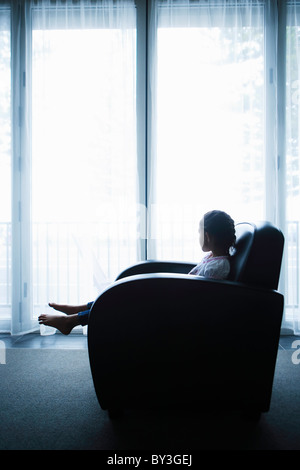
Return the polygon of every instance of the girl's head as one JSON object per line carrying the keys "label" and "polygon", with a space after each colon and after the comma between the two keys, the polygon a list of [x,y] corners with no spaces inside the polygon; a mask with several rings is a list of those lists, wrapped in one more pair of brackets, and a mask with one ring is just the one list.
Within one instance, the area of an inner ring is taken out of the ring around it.
{"label": "girl's head", "polygon": [[199,229],[200,237],[200,244],[203,251],[212,251],[215,256],[228,255],[230,248],[234,246],[236,238],[235,233],[235,227],[233,219],[225,212],[217,210],[212,210],[214,211],[207,212],[200,221]]}

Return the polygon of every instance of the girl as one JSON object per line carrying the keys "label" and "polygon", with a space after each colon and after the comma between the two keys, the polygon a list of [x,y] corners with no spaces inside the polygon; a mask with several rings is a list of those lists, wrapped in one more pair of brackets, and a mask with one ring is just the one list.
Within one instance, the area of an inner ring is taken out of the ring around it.
{"label": "girl", "polygon": [[201,248],[205,252],[209,252],[196,267],[191,270],[189,274],[207,277],[217,279],[226,279],[230,270],[230,263],[229,261],[230,251],[234,246],[236,238],[234,222],[230,216],[224,212],[215,210],[207,213],[204,216],[201,220],[199,226],[199,240]]}
{"label": "girl", "polygon": [[[209,252],[196,267],[191,270],[189,274],[194,275],[217,279],[226,279],[230,270],[229,253],[231,248],[235,245],[235,231],[234,222],[229,215],[222,211],[214,210],[205,214],[201,220],[199,226],[199,240],[201,248],[205,252]],[[75,326],[81,325],[83,326],[88,324],[89,313],[92,306],[93,302],[78,306],[73,306],[49,303],[49,306],[62,313],[52,314],[43,314],[39,316],[39,323],[57,328],[63,334],[68,335]]]}

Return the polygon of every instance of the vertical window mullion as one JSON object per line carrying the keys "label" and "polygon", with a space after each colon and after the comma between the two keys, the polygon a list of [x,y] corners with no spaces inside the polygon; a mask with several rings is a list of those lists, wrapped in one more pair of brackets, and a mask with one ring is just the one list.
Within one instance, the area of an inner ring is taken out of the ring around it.
{"label": "vertical window mullion", "polygon": [[277,124],[276,119],[277,114],[276,103],[276,95],[277,69],[276,65],[277,43],[277,23],[278,19],[277,12],[277,2],[267,0],[265,7],[265,218],[274,223],[276,222],[277,192],[277,142],[275,129]]}
{"label": "vertical window mullion", "polygon": [[148,33],[147,22],[147,0],[136,1],[137,13],[137,33],[136,42],[137,46],[136,89],[137,123],[137,145],[138,185],[138,199],[139,213],[140,235],[138,253],[140,253],[141,260],[147,259],[147,215],[146,217],[148,203],[147,190],[147,82],[147,37]]}
{"label": "vertical window mullion", "polygon": [[156,0],[150,0],[146,3],[148,4],[147,33],[147,143],[146,141],[147,154],[146,178],[147,190],[147,256],[154,259],[157,257],[157,252],[156,239],[157,235],[156,230],[156,210],[155,177],[155,170],[157,158],[156,145],[156,140],[157,134],[156,130],[157,86],[157,37],[158,19],[157,10],[158,6]]}
{"label": "vertical window mullion", "polygon": [[31,32],[25,22],[26,10],[30,5],[24,2],[13,2],[12,19],[12,93],[13,139],[13,186],[12,219],[13,269],[12,334],[29,331],[38,324],[31,319],[32,307],[31,256],[31,223],[30,218],[31,178],[30,143],[29,133],[30,125],[30,117],[27,88],[29,86],[26,71],[28,54],[26,49],[30,43]]}
{"label": "vertical window mullion", "polygon": [[13,2],[12,6],[11,33],[12,77],[12,319],[11,330],[12,334],[18,333],[21,328],[21,316],[22,312],[21,291],[21,174],[22,170],[21,149],[20,114],[21,105],[20,86],[20,46],[21,24],[21,4],[18,2]]}
{"label": "vertical window mullion", "polygon": [[[277,78],[277,161],[278,185],[277,208],[277,224],[283,233],[287,234],[286,213],[286,149],[285,145],[286,139],[286,0],[279,0],[278,5],[278,23]],[[283,267],[281,273],[279,289],[282,293],[285,293],[286,285],[286,271],[284,267],[286,266],[286,257],[284,253],[284,260],[282,264]]]}

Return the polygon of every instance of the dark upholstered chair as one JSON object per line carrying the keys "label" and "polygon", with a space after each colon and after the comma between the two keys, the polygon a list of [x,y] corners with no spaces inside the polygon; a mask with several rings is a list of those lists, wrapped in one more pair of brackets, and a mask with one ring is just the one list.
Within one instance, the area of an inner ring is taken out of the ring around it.
{"label": "dark upholstered chair", "polygon": [[88,331],[88,345],[91,370],[95,389],[101,409],[108,410],[111,418],[123,409],[164,409],[168,408],[238,410],[258,416],[269,410],[284,302],[283,296],[277,290],[280,273],[284,241],[282,233],[270,223],[253,224],[243,223],[236,226],[237,240],[235,253],[232,257],[230,278],[225,281],[213,280],[187,275],[194,264],[150,261],[143,262],[129,268],[120,274],[115,282],[98,297],[91,310]]}

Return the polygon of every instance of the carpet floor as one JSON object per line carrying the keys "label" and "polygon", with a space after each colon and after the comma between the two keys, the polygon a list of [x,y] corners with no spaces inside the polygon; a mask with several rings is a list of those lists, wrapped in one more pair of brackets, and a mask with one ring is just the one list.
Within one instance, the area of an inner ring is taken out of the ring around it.
{"label": "carpet floor", "polygon": [[292,351],[280,350],[278,354],[270,412],[262,415],[260,422],[256,425],[242,420],[234,414],[225,414],[181,412],[127,412],[121,421],[111,421],[105,411],[100,409],[94,390],[89,365],[87,350],[27,349],[6,349],[5,363],[0,365],[0,450],[41,450],[45,449],[58,450],[86,449],[119,450],[137,449],[150,451],[164,449],[175,450],[198,450],[207,449],[250,450],[255,449],[300,450],[300,366],[292,362]]}

